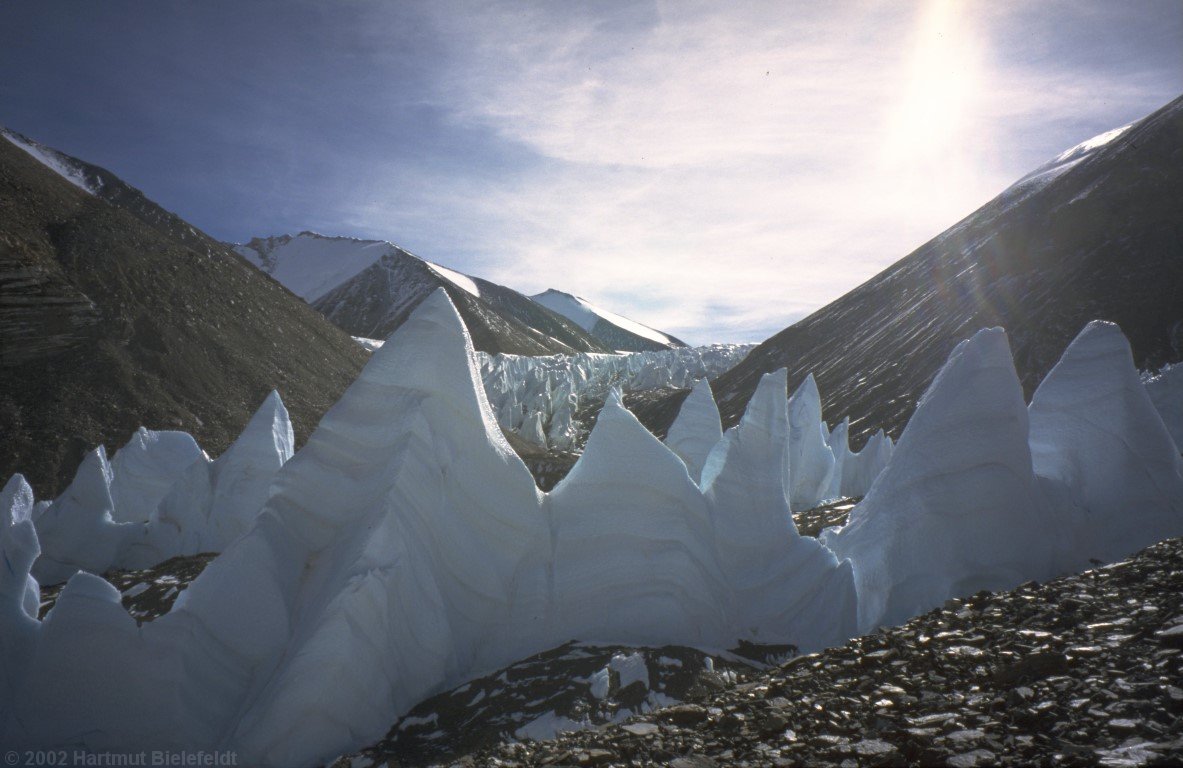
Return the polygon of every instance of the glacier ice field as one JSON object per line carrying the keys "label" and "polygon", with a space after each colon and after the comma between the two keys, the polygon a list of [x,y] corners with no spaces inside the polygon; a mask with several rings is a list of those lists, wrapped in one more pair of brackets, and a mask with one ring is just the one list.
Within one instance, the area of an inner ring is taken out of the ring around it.
{"label": "glacier ice field", "polygon": [[[670,375],[640,361],[611,362],[606,374],[568,361],[480,358],[447,294],[437,291],[374,353],[364,370],[297,452],[284,403],[272,392],[228,451],[211,460],[187,433],[141,430],[109,461],[101,446],[86,456],[69,488],[53,501],[36,501],[23,476],[13,475],[0,494],[0,720],[0,743],[28,748],[72,746],[94,750],[233,749],[245,765],[313,765],[381,738],[395,719],[425,697],[569,640],[724,650],[744,641],[819,650],[982,589],[1002,589],[1111,561],[1164,538],[1183,535],[1183,462],[1175,438],[1183,378],[1179,365],[1142,381],[1120,329],[1099,320],[1084,328],[1026,404],[1003,329],[985,329],[958,345],[925,394],[897,444],[879,433],[857,454],[848,449],[846,421],[829,430],[812,376],[787,398],[785,370],[764,375],[739,424],[724,432],[704,369]],[[581,376],[607,397],[580,460],[552,492],[543,493],[501,433],[529,421],[550,445],[565,445]],[[163,616],[139,627],[101,572],[147,566],[176,555],[221,552]],[[641,375],[678,386],[699,378],[663,444],[623,407],[617,386]],[[843,527],[826,529],[818,539],[799,535],[790,513],[842,496],[864,496]],[[51,612],[39,621],[40,583],[67,582]]]}

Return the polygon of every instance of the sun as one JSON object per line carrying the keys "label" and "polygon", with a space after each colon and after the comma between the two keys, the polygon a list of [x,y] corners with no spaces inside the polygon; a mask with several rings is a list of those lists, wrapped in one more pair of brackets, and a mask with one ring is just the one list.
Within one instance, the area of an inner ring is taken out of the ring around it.
{"label": "sun", "polygon": [[919,15],[910,58],[904,69],[899,97],[890,113],[885,151],[889,164],[912,165],[927,158],[938,159],[956,144],[968,139],[968,119],[982,85],[982,40],[975,32],[965,5],[954,0],[930,0]]}

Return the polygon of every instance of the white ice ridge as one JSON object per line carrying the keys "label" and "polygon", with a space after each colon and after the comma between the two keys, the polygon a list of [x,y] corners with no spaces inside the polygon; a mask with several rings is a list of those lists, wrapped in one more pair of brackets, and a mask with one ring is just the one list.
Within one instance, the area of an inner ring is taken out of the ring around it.
{"label": "white ice ridge", "polygon": [[859,589],[859,631],[898,622],[951,598],[984,589],[1005,588],[1120,557],[1164,538],[1183,535],[1183,462],[1137,376],[1126,339],[1112,323],[1090,322],[1039,387],[1027,409],[1003,330],[987,329],[957,347],[920,402],[889,463],[843,528],[823,534],[822,539],[838,556],[852,561]]}
{"label": "white ice ridge", "polygon": [[830,433],[822,420],[821,398],[814,378],[811,372],[789,399],[790,441],[790,463],[792,470],[790,488],[790,502],[793,509],[800,510],[811,508],[824,499],[829,491],[836,463],[833,452],[827,442]]}
{"label": "white ice ridge", "polygon": [[[437,291],[383,346],[297,454],[280,468],[255,519],[181,596],[170,613],[137,629],[109,584],[85,572],[72,577],[44,622],[17,616],[24,592],[4,591],[6,625],[24,626],[4,661],[14,678],[0,696],[21,705],[1,714],[0,743],[22,745],[78,744],[97,749],[194,749],[216,743],[234,749],[248,765],[311,765],[380,737],[398,715],[434,691],[580,636],[612,642],[689,643],[720,649],[748,636],[811,650],[846,639],[853,625],[850,572],[815,542],[797,536],[784,499],[762,525],[734,531],[729,519],[746,511],[733,504],[745,481],[767,488],[785,487],[783,462],[742,467],[742,451],[728,451],[712,497],[699,490],[680,460],[610,397],[583,458],[553,494],[542,494],[499,430],[479,378],[469,336],[446,294]],[[745,574],[737,590],[720,557],[721,536],[738,552],[767,550],[770,540],[785,542],[785,552],[757,578]],[[98,451],[81,479],[95,501],[80,517],[88,524],[109,510],[109,469]],[[729,434],[745,446],[743,425]],[[6,530],[5,546],[22,535]]]}
{"label": "white ice ridge", "polygon": [[234,444],[217,461],[211,461],[187,432],[156,432],[141,427],[109,463],[102,445],[88,454],[65,493],[33,515],[43,553],[34,566],[34,575],[44,583],[62,582],[79,570],[100,574],[113,568],[148,567],[176,555],[221,551],[231,540],[245,531],[266,498],[270,483],[279,467],[293,454],[294,442],[289,416],[277,393],[272,391]]}
{"label": "white ice ridge", "polygon": [[722,436],[721,417],[709,383],[706,379],[702,379],[694,387],[683,403],[676,419],[669,428],[665,442],[676,455],[683,460],[692,480],[698,483],[708,456]]}
{"label": "white ice ridge", "polygon": [[1064,510],[1065,520],[1070,523],[1063,531],[1070,560],[1066,567],[1084,567],[1089,559],[1112,561],[1139,549],[1148,538],[1155,540],[1177,535],[1183,511],[1183,459],[1137,374],[1128,342],[1116,324],[1094,320],[1075,339],[1036,390],[1029,408],[1034,471],[1056,506]]}
{"label": "white ice ridge", "polygon": [[754,345],[717,344],[703,347],[641,352],[619,355],[590,353],[536,357],[478,354],[484,389],[503,428],[539,445],[560,450],[576,449],[583,436],[574,416],[585,404],[602,400],[614,385],[626,391],[662,388],[688,388],[705,379],[714,378],[730,369],[745,357]]}
{"label": "white ice ridge", "polygon": [[863,502],[855,507],[846,526],[824,539],[837,555],[852,560],[859,589],[860,630],[896,623],[940,603],[952,595],[1012,586],[1036,569],[1035,577],[1043,578],[1039,557],[1056,538],[1051,529],[1041,529],[1028,444],[1027,412],[1004,332],[991,328],[958,345],[918,405],[899,442],[896,453]]}
{"label": "white ice ridge", "polygon": [[[296,455],[279,468],[246,532],[234,539],[163,616],[138,628],[109,584],[88,572],[73,575],[44,621],[35,619],[36,584],[28,578],[38,550],[32,493],[18,475],[0,493],[0,652],[0,743],[19,749],[69,745],[93,750],[232,749],[244,765],[311,766],[378,740],[398,717],[427,695],[573,639],[632,644],[683,644],[718,650],[744,639],[816,650],[963,594],[1049,576],[1102,554],[1091,547],[1121,524],[1123,552],[1183,531],[1183,486],[1177,453],[1143,392],[1114,327],[1088,327],[1038,392],[1029,420],[1003,331],[990,329],[959,345],[922,400],[887,467],[844,527],[819,540],[800,536],[790,515],[794,449],[784,370],[764,376],[741,422],[717,439],[696,485],[683,459],[648,433],[611,392],[582,458],[553,493],[543,494],[503,437],[481,383],[469,335],[445,292],[437,291],[390,337]],[[111,527],[110,467],[97,451],[59,504],[76,503],[82,526]],[[275,453],[290,444],[266,407],[241,438],[267,436]],[[1067,442],[1073,449],[1050,463],[1039,457]],[[1162,512],[1128,515],[1133,504],[1154,504]],[[157,509],[177,501],[183,478]],[[825,437],[841,452],[841,428]]]}

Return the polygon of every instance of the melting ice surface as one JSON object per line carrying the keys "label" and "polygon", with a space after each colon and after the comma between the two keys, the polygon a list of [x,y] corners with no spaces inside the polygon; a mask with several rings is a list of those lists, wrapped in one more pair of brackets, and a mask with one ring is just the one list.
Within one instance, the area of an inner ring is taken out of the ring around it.
{"label": "melting ice surface", "polygon": [[[816,422],[810,387],[786,401],[784,371],[766,375],[741,422],[720,435],[705,386],[687,401],[668,447],[655,439],[610,395],[580,461],[555,491],[544,495],[501,435],[465,327],[445,294],[437,291],[395,332],[295,456],[279,398],[269,398],[233,449],[213,463],[202,455],[184,470],[146,521],[118,521],[111,465],[100,450],[89,456],[69,490],[50,505],[36,504],[24,479],[14,475],[0,495],[0,701],[0,743],[21,747],[82,747],[94,750],[233,748],[245,765],[311,765],[379,739],[399,715],[432,693],[573,639],[720,649],[744,640],[818,649],[985,586],[996,589],[1135,550],[1160,538],[1183,534],[1183,472],[1178,451],[1135,373],[1124,336],[1111,324],[1090,323],[1025,407],[1003,331],[987,329],[959,346],[920,403],[894,454],[884,438],[850,455],[841,424],[832,431]],[[159,620],[137,627],[109,583],[84,571],[73,574],[47,618],[38,621],[36,572],[88,568],[103,558],[155,557],[207,544],[225,549]],[[862,456],[890,457],[846,526],[817,540],[799,535],[789,513],[793,491],[863,481]],[[159,492],[150,470],[173,474],[179,442],[143,439],[128,461],[146,494]],[[797,461],[806,480],[793,481]]]}

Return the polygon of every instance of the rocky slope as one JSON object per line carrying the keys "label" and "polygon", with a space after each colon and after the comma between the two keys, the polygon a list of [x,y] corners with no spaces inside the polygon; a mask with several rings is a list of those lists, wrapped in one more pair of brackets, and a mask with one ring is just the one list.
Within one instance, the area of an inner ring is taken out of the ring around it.
{"label": "rocky slope", "polygon": [[262,275],[241,258],[165,212],[103,170],[79,163],[81,181],[10,141],[0,140],[0,376],[0,476],[23,471],[40,495],[53,496],[65,486],[85,451],[100,443],[112,448],[125,442],[138,426],[186,429],[214,454],[223,451],[271,389],[281,389],[302,439],[359,372],[366,354],[347,336],[273,280]]}
{"label": "rocky slope", "polygon": [[222,244],[173,213],[164,209],[141,192],[109,171],[44,145],[22,134],[0,127],[0,137],[29,154],[79,188],[127,212],[167,237],[206,255],[223,250]]}
{"label": "rocky slope", "polygon": [[326,236],[304,231],[298,235],[256,239],[235,247],[236,251],[297,293],[337,326],[358,337],[383,339],[400,326],[420,303],[437,288],[445,289],[461,314],[479,351],[534,355],[612,351],[573,322],[513,290],[479,278],[470,277],[422,259],[388,242]]}
{"label": "rocky slope", "polygon": [[[1056,360],[1062,348],[1088,320],[1099,318],[1116,322],[1131,341],[1137,366],[1150,371],[1183,356],[1183,98],[1125,129],[1112,132],[1076,147],[1024,178],[970,216],[854,290],[759,345],[743,363],[713,383],[725,424],[737,421],[762,374],[787,366],[791,391],[812,371],[824,396],[825,415],[830,424],[850,415],[852,438],[865,437],[882,426],[897,437],[924,390],[955,344],[979,329],[998,325],[1008,329],[1019,373],[1028,397]],[[645,414],[647,425],[661,435],[676,413],[681,400],[676,397]]]}

